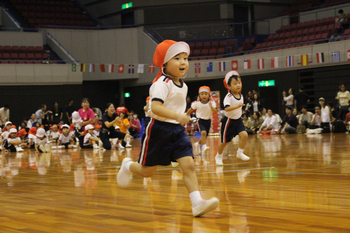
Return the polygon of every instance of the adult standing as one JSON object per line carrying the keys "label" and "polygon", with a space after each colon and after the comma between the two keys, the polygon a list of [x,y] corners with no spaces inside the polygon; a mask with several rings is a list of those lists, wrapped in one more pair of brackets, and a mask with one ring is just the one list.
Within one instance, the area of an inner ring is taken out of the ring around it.
{"label": "adult standing", "polygon": [[64,108],[66,109],[64,109],[65,115],[67,117],[67,121],[70,125],[72,122],[72,114],[76,109],[76,105],[75,107],[73,99],[71,99],[68,101],[68,105]]}
{"label": "adult standing", "polygon": [[294,90],[291,88],[289,88],[288,93],[288,97],[285,91],[283,91],[283,101],[286,102],[285,104],[286,108],[288,106],[292,108],[293,110],[294,106],[294,94],[293,96]]}
{"label": "adult standing", "polygon": [[350,98],[350,94],[349,91],[346,90],[346,88],[344,84],[341,84],[339,87],[340,91],[338,92],[336,97],[334,98],[337,99],[339,101],[338,118],[340,120],[344,120],[346,115],[348,111]]}
{"label": "adult standing", "polygon": [[[78,110],[78,113],[83,121],[81,124],[83,132],[85,127],[85,126],[89,124],[94,124],[95,122],[95,115],[93,111],[90,107],[89,99],[87,98],[83,98],[81,102],[81,104],[82,108]],[[82,149],[83,147],[84,137],[83,137],[79,135],[75,135],[77,136],[79,140],[79,144]]]}
{"label": "adult standing", "polygon": [[125,147],[126,145],[125,141],[123,139],[125,138],[126,134],[116,130],[114,126],[116,124],[120,122],[121,120],[120,118],[115,111],[115,107],[112,103],[108,103],[106,107],[106,111],[103,113],[102,118],[102,128],[100,134],[100,138],[103,144],[103,148],[107,149],[105,150],[110,150],[111,148],[110,138],[117,138],[121,140],[123,140],[120,148]]}
{"label": "adult standing", "polygon": [[295,94],[294,99],[294,103],[295,109],[296,107],[298,111],[301,111],[302,106],[307,105],[310,101],[309,96],[308,94],[304,92],[304,88],[302,85],[299,89],[299,93]]}
{"label": "adult standing", "polygon": [[0,108],[0,126],[4,126],[6,122],[10,120],[10,114],[9,105],[7,104],[5,104],[4,107]]}
{"label": "adult standing", "polygon": [[44,125],[48,123],[47,116],[47,115],[53,113],[49,110],[47,110],[47,108],[45,104],[42,104],[40,109],[35,112],[36,118],[35,117],[35,122],[37,122],[41,124],[42,125]]}
{"label": "adult standing", "polygon": [[53,114],[51,116],[51,120],[52,124],[59,124],[63,119],[63,110],[59,105],[57,101],[55,101],[53,107],[53,111],[52,109]]}

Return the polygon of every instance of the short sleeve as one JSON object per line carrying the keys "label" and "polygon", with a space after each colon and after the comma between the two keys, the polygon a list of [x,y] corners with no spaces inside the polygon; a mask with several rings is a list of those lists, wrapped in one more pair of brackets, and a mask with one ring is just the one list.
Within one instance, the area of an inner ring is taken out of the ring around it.
{"label": "short sleeve", "polygon": [[160,79],[151,86],[150,93],[152,97],[152,101],[156,100],[162,102],[163,104],[168,95],[169,91],[169,87],[166,82],[167,77],[163,79]]}
{"label": "short sleeve", "polygon": [[231,102],[229,96],[230,95],[226,95],[224,99],[224,108],[231,106]]}
{"label": "short sleeve", "polygon": [[211,101],[212,107],[215,108],[216,108],[216,102],[215,101]]}
{"label": "short sleeve", "polygon": [[95,119],[95,114],[92,109],[89,109],[88,118],[91,119]]}
{"label": "short sleeve", "polygon": [[194,101],[193,103],[192,101],[191,108],[195,110],[196,108],[197,110],[197,101]]}

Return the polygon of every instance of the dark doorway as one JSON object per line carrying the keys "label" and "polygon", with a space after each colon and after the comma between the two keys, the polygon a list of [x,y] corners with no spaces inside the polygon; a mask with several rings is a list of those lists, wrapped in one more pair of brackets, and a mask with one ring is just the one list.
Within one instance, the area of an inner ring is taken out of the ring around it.
{"label": "dark doorway", "polygon": [[277,113],[279,112],[279,108],[278,91],[277,87],[273,86],[274,87],[261,87],[260,86],[259,91],[261,98],[262,106],[267,109],[271,109],[273,112]]}
{"label": "dark doorway", "polygon": [[123,26],[133,26],[135,24],[134,15],[134,11],[129,11],[131,12],[128,12],[121,14],[121,22]]}

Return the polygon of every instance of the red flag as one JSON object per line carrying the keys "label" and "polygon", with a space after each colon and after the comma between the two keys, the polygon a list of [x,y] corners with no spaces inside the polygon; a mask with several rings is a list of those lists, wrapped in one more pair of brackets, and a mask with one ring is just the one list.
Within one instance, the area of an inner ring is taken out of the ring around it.
{"label": "red flag", "polygon": [[258,64],[258,69],[264,69],[264,59],[259,59],[257,60]]}
{"label": "red flag", "polygon": [[105,72],[105,65],[104,64],[100,64],[100,68],[101,72]]}
{"label": "red flag", "polygon": [[109,64],[108,69],[109,74],[110,73],[113,73],[114,71],[114,64]]}
{"label": "red flag", "polygon": [[195,63],[195,73],[197,74],[201,72],[201,70],[200,63]]}
{"label": "red flag", "polygon": [[154,73],[155,71],[155,65],[154,64],[150,64],[149,67],[149,73]]}
{"label": "red flag", "polygon": [[124,65],[122,64],[121,63],[118,67],[118,73],[123,73],[124,71]]}
{"label": "red flag", "polygon": [[348,50],[347,53],[347,61],[350,61],[350,50]]}
{"label": "red flag", "polygon": [[231,69],[234,70],[238,70],[238,61],[236,60],[234,61],[232,61],[231,65]]}

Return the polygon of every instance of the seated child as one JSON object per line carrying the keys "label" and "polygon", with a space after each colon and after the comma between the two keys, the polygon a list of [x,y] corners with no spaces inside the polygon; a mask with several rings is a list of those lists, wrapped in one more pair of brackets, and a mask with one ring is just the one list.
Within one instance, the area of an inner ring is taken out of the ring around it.
{"label": "seated child", "polygon": [[95,128],[93,132],[95,136],[96,135],[99,139],[100,135],[101,125],[97,124],[96,126],[95,124]]}
{"label": "seated child", "polygon": [[65,149],[72,148],[76,145],[74,145],[75,140],[74,142],[75,135],[74,137],[74,132],[70,131],[70,127],[66,124],[65,124],[61,126],[62,133],[59,138],[57,144],[59,146],[67,148]]}
{"label": "seated child", "polygon": [[100,140],[99,139],[96,135],[95,136],[93,132],[94,130],[94,126],[90,124],[85,126],[85,129],[87,132],[85,136],[84,135],[83,148],[90,148],[99,149],[99,148],[98,144]]}
{"label": "seated child", "polygon": [[37,129],[35,126],[31,128],[28,133],[28,140],[27,147],[33,149],[35,148],[35,144],[36,136]]}
{"label": "seated child", "polygon": [[49,153],[51,151],[51,147],[49,143],[48,142],[47,138],[45,134],[45,130],[42,128],[41,128],[37,129],[37,130],[35,142],[35,148],[36,152]]}
{"label": "seated child", "polygon": [[58,127],[55,123],[52,127],[52,131],[50,133],[49,137],[50,141],[54,142],[55,143],[57,142],[61,134],[58,129]]}
{"label": "seated child", "polygon": [[21,147],[22,142],[18,136],[17,138],[17,129],[13,128],[12,127],[9,131],[9,136],[4,141],[4,148],[9,151],[12,152],[20,152],[24,150]]}
{"label": "seated child", "polygon": [[18,131],[18,135],[17,135],[20,139],[22,143],[21,142],[21,147],[26,149],[30,149],[30,145],[28,145],[28,142],[29,140],[27,136],[28,135],[25,129],[23,127],[22,129]]}

